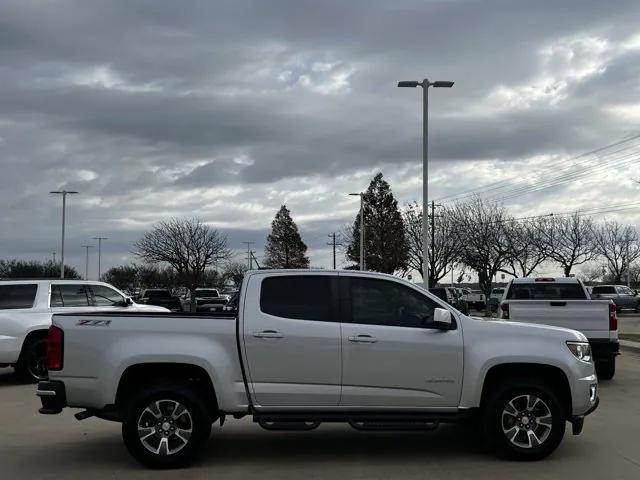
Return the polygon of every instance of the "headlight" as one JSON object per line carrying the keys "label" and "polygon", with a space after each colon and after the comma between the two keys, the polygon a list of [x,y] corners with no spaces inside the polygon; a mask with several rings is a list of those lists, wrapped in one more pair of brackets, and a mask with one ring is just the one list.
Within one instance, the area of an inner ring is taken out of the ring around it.
{"label": "headlight", "polygon": [[587,362],[592,362],[592,357],[591,348],[588,342],[576,342],[568,341],[567,345],[569,349],[573,354],[577,358],[582,361]]}

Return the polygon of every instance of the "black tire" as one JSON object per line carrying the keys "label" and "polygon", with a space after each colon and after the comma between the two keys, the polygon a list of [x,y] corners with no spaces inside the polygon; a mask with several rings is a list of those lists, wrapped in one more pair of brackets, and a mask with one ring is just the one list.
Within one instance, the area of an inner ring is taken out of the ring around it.
{"label": "black tire", "polygon": [[598,378],[604,380],[611,380],[615,375],[616,366],[615,363],[615,358],[610,359],[596,361],[595,367]]}
{"label": "black tire", "polygon": [[[533,461],[541,459],[549,455],[558,447],[564,435],[566,424],[566,414],[561,402],[552,388],[540,381],[532,379],[512,382],[511,384],[495,388],[483,403],[482,421],[484,433],[489,445],[498,455],[520,461]],[[535,405],[529,411],[527,395],[532,400],[536,398],[543,403],[530,401]],[[522,407],[525,414],[521,417],[507,412],[511,410],[519,412]],[[510,402],[518,408],[508,407]],[[529,432],[533,432],[533,440]],[[536,439],[541,442],[536,445]],[[549,420],[547,413],[551,416]]]}
{"label": "black tire", "polygon": [[[162,384],[143,389],[129,401],[124,413],[122,432],[125,445],[131,455],[142,464],[150,468],[159,469],[179,468],[191,463],[209,439],[213,419],[204,404],[200,394],[188,385],[180,384]],[[171,406],[176,403],[183,407],[186,413],[177,407],[171,411]],[[149,434],[148,440],[144,441],[141,436]],[[139,422],[144,428],[139,434]],[[158,452],[151,452],[157,446]]]}
{"label": "black tire", "polygon": [[37,336],[27,339],[23,347],[18,361],[15,367],[16,373],[23,381],[33,383],[48,379],[46,364],[47,348],[47,338],[43,336]]}

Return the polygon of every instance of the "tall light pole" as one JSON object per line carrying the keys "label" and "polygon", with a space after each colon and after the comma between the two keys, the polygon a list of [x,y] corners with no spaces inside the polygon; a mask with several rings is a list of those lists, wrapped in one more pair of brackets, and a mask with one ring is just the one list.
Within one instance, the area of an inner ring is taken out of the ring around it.
{"label": "tall light pole", "polygon": [[98,264],[97,279],[99,282],[101,275],[101,246],[102,240],[105,240],[109,238],[107,237],[93,237],[93,239],[98,240]]}
{"label": "tall light pole", "polygon": [[91,245],[82,245],[82,248],[85,248],[86,252],[85,272],[85,280],[88,280],[89,262],[89,248],[93,248],[95,246]]}
{"label": "tall light pole", "polygon": [[349,193],[350,196],[360,196],[360,271],[364,271],[366,269],[364,249],[365,223],[364,225],[364,195],[363,191],[358,193]]}
{"label": "tall light pole", "polygon": [[428,123],[428,87],[441,88],[451,88],[455,83],[451,81],[437,81],[431,82],[425,78],[422,82],[414,81],[400,81],[397,86],[402,87],[415,88],[419,86],[423,88],[423,200],[422,204],[423,218],[423,278],[425,290],[429,288],[429,264],[428,260],[429,250],[428,219]]}
{"label": "tall light pole", "polygon": [[64,257],[65,235],[65,225],[66,203],[66,196],[69,194],[78,194],[78,191],[70,191],[63,190],[59,191],[51,191],[50,194],[58,194],[62,195],[62,224],[61,247],[61,255],[60,278],[63,279],[64,277]]}

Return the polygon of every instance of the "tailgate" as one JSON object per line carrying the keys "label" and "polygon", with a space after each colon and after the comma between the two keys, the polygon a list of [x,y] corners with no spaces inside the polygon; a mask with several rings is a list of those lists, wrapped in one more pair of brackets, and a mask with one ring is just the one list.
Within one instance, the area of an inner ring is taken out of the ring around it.
{"label": "tailgate", "polygon": [[509,300],[509,320],[511,321],[550,325],[572,329],[584,332],[593,331],[609,331],[609,301],[575,300]]}

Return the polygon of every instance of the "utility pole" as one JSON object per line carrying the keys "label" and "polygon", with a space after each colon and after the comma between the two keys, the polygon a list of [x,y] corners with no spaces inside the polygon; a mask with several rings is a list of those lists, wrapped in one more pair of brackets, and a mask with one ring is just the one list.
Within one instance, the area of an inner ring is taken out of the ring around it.
{"label": "utility pole", "polygon": [[336,232],[332,232],[334,233],[328,235],[329,238],[332,238],[332,241],[326,244],[333,247],[333,268],[335,271],[336,267],[336,246],[341,244],[337,243],[336,242],[336,236],[337,236]]}
{"label": "utility pole", "polygon": [[82,248],[85,248],[86,252],[85,272],[85,280],[88,280],[89,262],[89,248],[93,248],[95,246],[91,245],[82,245]]}
{"label": "utility pole", "polygon": [[250,253],[250,254],[258,269],[260,269],[261,268],[257,258],[255,255],[255,253],[252,249]]}
{"label": "utility pole", "polygon": [[56,260],[56,251],[54,251],[52,252],[53,256],[53,263],[55,266]]}
{"label": "utility pole", "polygon": [[51,191],[48,193],[54,194],[58,194],[62,195],[62,224],[61,247],[61,257],[60,274],[60,278],[63,279],[64,277],[64,258],[65,236],[65,226],[66,204],[66,196],[69,194],[78,194],[78,191],[70,191],[63,190],[59,191]]}
{"label": "utility pole", "polygon": [[251,245],[255,244],[255,242],[249,241],[243,241],[245,242],[240,242],[247,245],[247,266],[249,270],[252,270],[252,256]]}
{"label": "utility pole", "polygon": [[99,282],[101,275],[101,244],[102,240],[105,240],[109,238],[107,237],[93,237],[93,239],[98,240],[98,264],[97,279]]}

